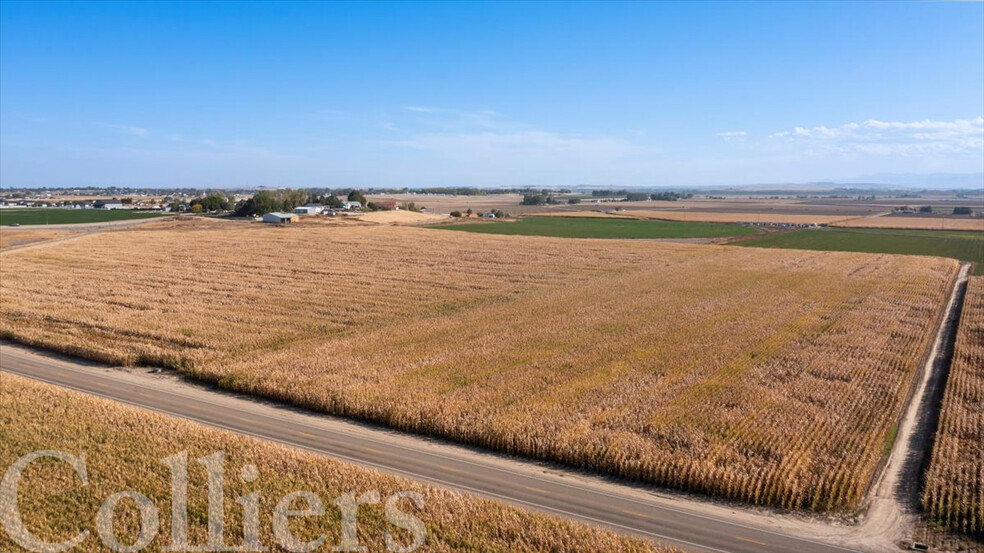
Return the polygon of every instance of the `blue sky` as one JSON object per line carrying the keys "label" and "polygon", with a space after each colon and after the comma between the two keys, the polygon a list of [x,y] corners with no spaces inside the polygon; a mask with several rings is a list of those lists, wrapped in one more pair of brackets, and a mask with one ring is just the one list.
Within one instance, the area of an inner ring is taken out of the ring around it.
{"label": "blue sky", "polygon": [[984,4],[846,3],[717,4],[713,3],[350,3],[24,3],[0,2],[0,183],[4,186],[539,186],[604,185],[656,187],[814,181],[887,173],[982,172],[984,163]]}

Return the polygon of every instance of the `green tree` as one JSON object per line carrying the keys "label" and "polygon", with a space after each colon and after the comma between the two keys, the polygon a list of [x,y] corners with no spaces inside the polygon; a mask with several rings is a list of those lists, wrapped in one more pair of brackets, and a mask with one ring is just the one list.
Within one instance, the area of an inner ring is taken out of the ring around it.
{"label": "green tree", "polygon": [[552,199],[549,193],[545,192],[539,193],[528,193],[524,195],[521,205],[544,205],[550,203]]}
{"label": "green tree", "polygon": [[282,209],[282,201],[269,191],[262,190],[257,192],[250,198],[240,203],[236,209],[236,214],[240,216],[254,216],[276,211]]}
{"label": "green tree", "polygon": [[362,192],[358,190],[352,190],[348,195],[347,199],[351,202],[357,202],[364,206],[368,203],[366,198]]}

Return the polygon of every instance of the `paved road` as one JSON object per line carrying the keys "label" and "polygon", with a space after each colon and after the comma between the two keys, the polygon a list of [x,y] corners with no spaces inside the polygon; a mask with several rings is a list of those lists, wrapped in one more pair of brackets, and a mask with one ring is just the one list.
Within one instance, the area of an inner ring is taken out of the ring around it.
{"label": "paved road", "polygon": [[393,437],[393,432],[363,428],[358,432],[343,429],[329,417],[302,415],[295,410],[184,384],[176,385],[172,379],[160,378],[35,354],[16,347],[0,346],[0,378],[6,372],[249,435],[275,441],[408,477],[483,495],[538,510],[605,526],[698,553],[842,553],[852,550],[663,505],[636,492],[619,493],[616,486],[597,486],[555,471],[517,470],[494,455],[479,455],[465,448],[435,446],[427,441]]}

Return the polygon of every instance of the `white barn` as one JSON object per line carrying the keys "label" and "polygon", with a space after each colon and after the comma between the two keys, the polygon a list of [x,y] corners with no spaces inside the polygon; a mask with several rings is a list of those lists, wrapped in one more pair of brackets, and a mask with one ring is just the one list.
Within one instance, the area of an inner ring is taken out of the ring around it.
{"label": "white barn", "polygon": [[266,223],[283,224],[288,224],[294,222],[298,216],[292,213],[271,212],[263,215],[262,218],[262,222]]}

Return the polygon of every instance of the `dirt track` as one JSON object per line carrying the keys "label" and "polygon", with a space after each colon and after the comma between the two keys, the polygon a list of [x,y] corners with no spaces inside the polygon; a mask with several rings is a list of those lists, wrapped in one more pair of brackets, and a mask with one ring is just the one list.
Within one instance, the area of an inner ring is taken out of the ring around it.
{"label": "dirt track", "polygon": [[936,428],[941,397],[946,381],[946,375],[970,267],[970,263],[964,263],[961,268],[931,350],[913,395],[900,422],[894,445],[881,477],[874,485],[869,508],[858,534],[859,544],[872,551],[898,551],[898,544],[911,538],[919,519],[922,472],[932,448],[932,436]]}

